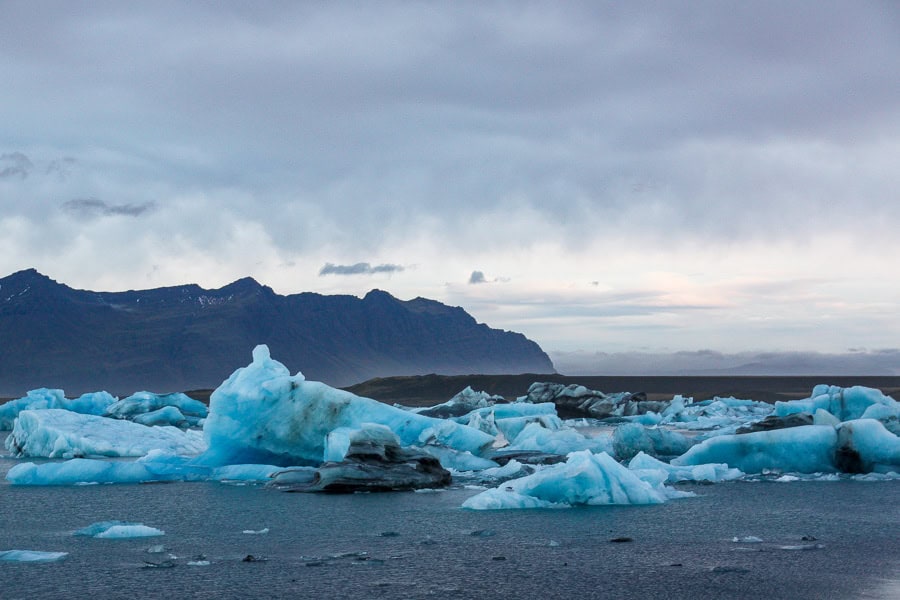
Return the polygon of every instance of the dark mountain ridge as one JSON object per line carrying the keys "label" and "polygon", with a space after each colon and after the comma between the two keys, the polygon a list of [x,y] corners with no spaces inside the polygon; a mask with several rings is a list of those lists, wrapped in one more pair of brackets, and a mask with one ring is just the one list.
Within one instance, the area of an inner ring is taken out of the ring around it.
{"label": "dark mountain ridge", "polygon": [[301,370],[307,378],[339,386],[387,375],[554,372],[550,359],[535,342],[518,333],[498,330],[479,323],[461,308],[422,298],[402,302],[384,291],[372,290],[363,299],[347,295],[327,296],[308,292],[284,296],[248,277],[208,291],[195,284],[125,292],[99,292],[73,289],[31,269],[0,279],[0,395],[16,395],[37,387],[60,387],[70,394],[103,389],[125,394],[140,389],[163,391],[215,387],[236,368],[249,363],[251,349],[258,343],[268,343],[273,356],[293,371]]}

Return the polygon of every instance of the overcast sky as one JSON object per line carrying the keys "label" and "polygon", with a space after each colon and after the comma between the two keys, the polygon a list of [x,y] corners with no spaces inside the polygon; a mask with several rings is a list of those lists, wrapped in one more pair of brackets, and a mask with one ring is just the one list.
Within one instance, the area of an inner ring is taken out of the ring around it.
{"label": "overcast sky", "polygon": [[421,295],[463,307],[481,322],[525,333],[550,352],[797,351],[842,352],[900,347],[900,4],[893,2],[815,2],[162,2],[2,2],[0,14],[0,276],[31,267],[73,287],[113,291],[189,283],[215,288],[248,274],[282,294],[304,291],[361,295],[377,287],[405,300]]}

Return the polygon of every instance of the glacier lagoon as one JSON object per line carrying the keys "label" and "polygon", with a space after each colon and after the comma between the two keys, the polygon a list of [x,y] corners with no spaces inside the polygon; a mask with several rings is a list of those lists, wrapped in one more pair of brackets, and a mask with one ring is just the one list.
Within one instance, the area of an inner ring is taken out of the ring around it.
{"label": "glacier lagoon", "polygon": [[[500,405],[469,389],[450,402],[456,416],[442,420],[358,398],[290,374],[259,347],[250,366],[240,369],[215,392],[204,432],[208,446],[184,457],[157,447],[138,460],[94,459],[106,419],[96,416],[60,419],[46,402],[36,412],[25,406],[5,447],[32,456],[90,456],[68,461],[3,461],[11,483],[3,500],[19,497],[67,502],[69,494],[87,494],[73,506],[73,517],[112,495],[137,494],[142,498],[70,524],[68,532],[115,518],[174,533],[169,523],[188,513],[211,550],[185,548],[147,554],[131,565],[146,570],[221,567],[233,564],[282,562],[286,568],[397,566],[393,561],[426,560],[412,568],[425,573],[442,568],[424,548],[438,545],[470,557],[469,538],[455,539],[462,531],[496,553],[480,559],[512,567],[514,554],[532,574],[524,577],[568,593],[580,593],[580,581],[556,581],[541,560],[559,556],[560,548],[581,548],[612,582],[618,580],[605,563],[625,556],[636,598],[657,592],[636,593],[648,573],[666,579],[690,572],[684,598],[711,595],[720,583],[684,567],[703,565],[733,591],[721,595],[755,597],[768,587],[759,578],[792,580],[781,597],[842,597],[833,590],[865,590],[859,581],[836,587],[831,572],[853,577],[885,577],[888,588],[897,572],[897,547],[880,535],[896,523],[898,448],[894,431],[899,405],[875,390],[818,386],[807,401],[774,406],[734,398],[696,404],[682,397],[662,406],[628,394],[612,396],[577,388],[561,390],[567,404],[622,421],[610,430],[558,419],[546,388],[534,387],[532,400]],[[284,494],[233,480],[262,479],[286,465],[310,463],[286,473],[295,483],[314,472],[356,476],[351,456],[400,452],[406,461],[410,447],[424,450],[417,459],[453,469],[451,488],[441,492],[335,496]],[[733,555],[800,553],[818,556],[800,581],[795,573],[726,559]],[[262,549],[227,553],[219,544],[230,535],[227,522],[237,523],[236,532],[271,530]],[[417,597],[458,588],[397,587],[404,579],[391,570],[377,589],[380,596]],[[8,549],[66,553],[52,568],[103,552],[99,547],[72,552],[65,534],[61,549],[19,544]],[[643,560],[696,534],[703,536],[681,560],[649,564]],[[658,511],[658,506],[612,506],[568,510],[486,511],[484,517],[468,516],[479,511],[460,509],[558,507],[580,504],[659,504],[678,497]],[[524,465],[513,459],[499,467],[503,451],[560,453],[557,464]],[[385,556],[366,549],[333,549],[328,529],[349,527],[353,545],[385,547]],[[565,542],[552,535],[572,512],[585,525]],[[133,455],[134,444],[116,443],[116,434],[104,436],[104,456]],[[465,597],[513,593],[517,586],[497,581],[498,588],[457,589]],[[379,514],[379,506],[421,516],[420,527]],[[76,482],[143,481],[176,481],[165,485],[71,486]],[[239,507],[228,503],[197,509],[198,498],[224,498],[239,489]],[[602,528],[614,516],[642,536]],[[731,515],[731,521],[712,519],[705,499],[719,498],[714,510]],[[240,523],[257,503],[266,522]],[[835,491],[835,506],[843,506],[831,519],[822,498]],[[791,525],[782,520],[800,507],[811,517]],[[685,479],[735,482],[712,485],[674,484]],[[321,541],[306,535],[314,520],[324,529]],[[11,524],[19,519],[13,502],[2,511]],[[844,529],[848,501],[859,520]],[[281,524],[299,538],[290,544],[280,537]],[[373,534],[364,524],[398,524]],[[630,588],[624,583],[609,595],[627,598]],[[771,514],[781,494],[790,508]],[[863,551],[868,561],[849,560],[846,553]],[[748,549],[730,540],[762,539]],[[265,508],[273,497],[285,498],[273,512]],[[38,513],[29,530],[47,529]],[[212,514],[232,514],[210,528]],[[735,530],[752,512],[756,524]],[[475,520],[485,525],[467,530],[462,524]],[[456,532],[442,531],[445,523],[457,522]],[[291,595],[260,588],[258,595]],[[849,470],[874,473],[853,476],[836,473]],[[748,424],[761,430],[734,435]],[[263,459],[276,465],[241,465]],[[539,530],[549,533],[543,543],[534,536]],[[620,549],[610,555],[600,541]],[[455,575],[468,583],[471,577],[462,570]],[[505,538],[503,553],[492,541]],[[588,539],[599,544],[589,550],[582,545]],[[142,399],[148,410],[161,407]],[[506,514],[532,514],[522,520]]]}

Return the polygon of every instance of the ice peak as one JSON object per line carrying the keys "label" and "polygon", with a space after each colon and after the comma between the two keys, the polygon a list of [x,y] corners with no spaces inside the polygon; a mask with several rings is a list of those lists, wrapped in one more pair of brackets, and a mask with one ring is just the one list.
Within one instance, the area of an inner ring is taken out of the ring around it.
{"label": "ice peak", "polygon": [[270,350],[266,344],[259,344],[253,349],[252,353],[253,363],[261,363],[270,360]]}

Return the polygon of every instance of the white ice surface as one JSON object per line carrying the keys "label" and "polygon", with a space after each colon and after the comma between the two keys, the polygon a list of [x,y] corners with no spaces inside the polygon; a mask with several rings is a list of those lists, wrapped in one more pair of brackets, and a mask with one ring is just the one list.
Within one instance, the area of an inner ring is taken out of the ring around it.
{"label": "white ice surface", "polygon": [[13,562],[56,562],[65,558],[69,554],[66,552],[54,552],[27,550],[0,550],[0,561]]}
{"label": "white ice surface", "polygon": [[94,456],[117,457],[136,457],[145,455],[154,450],[163,450],[183,454],[198,454],[206,449],[205,441],[199,431],[183,431],[173,427],[149,427],[128,421],[123,421],[92,415],[82,414],[60,409],[28,410],[20,412],[12,432],[6,439],[6,448],[17,457],[68,458]]}
{"label": "white ice surface", "polygon": [[92,524],[75,532],[74,535],[91,537],[101,539],[124,539],[131,538],[152,537],[164,535],[164,532],[156,528],[150,527],[140,523],[135,523],[116,521],[104,521]]}

